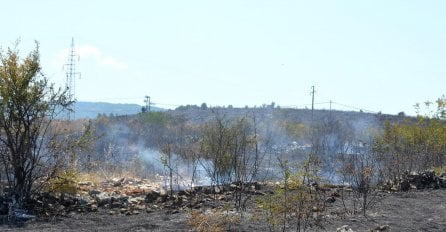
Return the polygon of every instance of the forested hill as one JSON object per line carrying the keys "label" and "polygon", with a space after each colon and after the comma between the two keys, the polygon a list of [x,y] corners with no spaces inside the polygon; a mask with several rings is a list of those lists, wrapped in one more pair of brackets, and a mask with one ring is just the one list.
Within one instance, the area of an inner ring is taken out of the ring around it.
{"label": "forested hill", "polygon": [[[366,124],[381,122],[388,120],[392,121],[405,119],[404,115],[392,115],[367,113],[358,111],[316,110],[313,112],[308,109],[298,109],[280,108],[268,106],[252,108],[246,107],[242,108],[222,107],[209,108],[192,105],[178,107],[174,110],[167,110],[151,106],[151,111],[163,111],[167,114],[173,116],[174,118],[179,117],[188,121],[199,124],[214,119],[216,115],[230,119],[235,118],[256,116],[258,120],[273,119],[276,121],[283,121],[303,123],[329,121],[356,122]],[[142,106],[137,104],[126,104],[97,102],[75,102],[75,115],[77,119],[86,118],[95,118],[99,115],[110,116],[131,116],[141,113]]]}
{"label": "forested hill", "polygon": [[320,110],[314,110],[313,112],[309,109],[302,109],[280,108],[270,106],[253,108],[235,108],[229,107],[205,108],[194,106],[184,106],[176,109],[166,111],[166,114],[176,117],[180,117],[184,119],[195,123],[206,122],[213,120],[218,115],[225,118],[230,119],[245,117],[256,117],[258,121],[268,121],[300,123],[307,124],[312,122],[318,124],[332,122],[352,123],[364,126],[379,126],[386,121],[402,121],[411,118],[404,115],[405,114],[396,115],[392,115],[377,113],[367,113],[359,111]]}
{"label": "forested hill", "polygon": [[[158,112],[151,112],[109,117],[102,115],[98,122],[107,124],[99,127],[108,130],[103,132],[115,138],[132,138],[136,141],[144,137],[144,143],[154,143],[148,146],[154,145],[160,135],[175,128],[185,133],[195,134],[194,130],[200,130],[206,125],[213,125],[220,123],[226,126],[233,125],[238,122],[243,122],[255,127],[261,137],[273,139],[276,145],[280,146],[299,140],[301,145],[308,143],[308,136],[301,133],[308,133],[308,128],[314,128],[314,133],[327,134],[326,139],[343,141],[347,139],[354,140],[368,140],[372,132],[378,132],[382,130],[386,121],[396,123],[415,119],[400,115],[389,115],[377,113],[368,113],[356,111],[316,110],[281,108],[268,106],[252,108],[219,107],[207,108],[195,106],[183,106],[175,109]],[[118,132],[109,128],[119,128]],[[344,141],[338,143],[349,143]]]}
{"label": "forested hill", "polygon": [[[280,108],[271,106],[252,108],[183,106],[174,110],[154,111],[142,113],[110,116],[102,114],[92,121],[96,136],[99,140],[95,143],[96,159],[101,162],[106,155],[111,155],[123,165],[132,166],[132,157],[147,162],[148,167],[143,169],[155,172],[163,169],[159,154],[153,151],[163,152],[166,146],[173,146],[174,153],[183,154],[185,150],[190,151],[194,154],[202,153],[203,142],[222,136],[230,140],[224,136],[235,135],[239,136],[243,135],[247,138],[254,138],[258,146],[258,151],[265,157],[274,154],[280,154],[293,162],[303,158],[307,148],[312,145],[318,149],[318,154],[337,154],[351,151],[353,145],[361,144],[361,150],[364,144],[372,144],[373,137],[383,131],[386,120],[393,123],[405,121],[409,118],[402,115],[389,115],[350,111],[321,110],[297,109]],[[268,162],[276,162],[275,157],[270,157]],[[222,134],[214,136],[217,132]]]}

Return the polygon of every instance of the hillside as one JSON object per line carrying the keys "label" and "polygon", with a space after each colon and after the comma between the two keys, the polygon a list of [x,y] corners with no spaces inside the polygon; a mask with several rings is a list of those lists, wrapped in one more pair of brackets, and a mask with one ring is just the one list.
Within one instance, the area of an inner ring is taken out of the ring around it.
{"label": "hillside", "polygon": [[[125,104],[117,103],[95,102],[75,102],[75,111],[76,111],[75,115],[77,119],[84,118],[96,118],[99,114],[112,115],[118,116],[121,115],[132,115],[141,112],[142,106],[137,104]],[[151,107],[155,111],[160,111],[163,109],[155,107]]]}

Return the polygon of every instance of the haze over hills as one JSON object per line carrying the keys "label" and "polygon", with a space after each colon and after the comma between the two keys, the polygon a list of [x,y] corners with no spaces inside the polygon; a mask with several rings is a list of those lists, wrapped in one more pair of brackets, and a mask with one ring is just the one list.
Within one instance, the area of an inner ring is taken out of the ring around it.
{"label": "haze over hills", "polygon": [[[86,102],[80,101],[75,103],[75,116],[77,119],[84,118],[95,118],[100,114],[109,116],[111,115],[118,116],[139,114],[144,106],[138,104],[120,103],[96,102]],[[189,105],[185,106],[180,106],[170,114],[181,114],[187,118],[211,118],[212,114],[211,111],[206,111],[195,105]],[[245,114],[249,112],[256,111],[263,112],[268,111],[267,109],[271,110],[271,106],[255,108],[234,108],[230,107],[225,109],[225,107],[217,107],[216,109],[222,110],[227,113],[230,112],[237,114]],[[358,111],[340,110],[333,110],[333,114],[340,115],[356,115],[353,117],[360,117],[362,118],[374,115],[373,113],[362,113]],[[311,116],[311,110],[307,109],[302,109],[295,111],[292,109],[285,110],[282,112],[301,112],[294,116],[307,118],[303,121],[308,121]],[[331,111],[323,109],[319,109],[315,111],[316,117],[322,117]],[[151,111],[164,111],[167,110],[159,107],[151,106]],[[379,112],[378,115],[382,115]],[[392,115],[386,115],[392,117]],[[200,115],[200,117],[196,116]]]}
{"label": "haze over hills", "polygon": [[[112,115],[118,116],[119,115],[131,115],[135,114],[140,113],[143,106],[136,104],[109,103],[103,102],[80,102],[75,102],[76,118],[96,118],[99,114]],[[164,109],[157,107],[152,106],[150,110],[157,111],[163,111]]]}

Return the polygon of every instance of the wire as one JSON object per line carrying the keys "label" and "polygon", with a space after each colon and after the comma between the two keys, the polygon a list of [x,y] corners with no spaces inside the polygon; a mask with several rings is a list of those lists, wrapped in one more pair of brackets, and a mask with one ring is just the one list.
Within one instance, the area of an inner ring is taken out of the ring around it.
{"label": "wire", "polygon": [[332,102],[332,104],[340,105],[341,106],[354,109],[359,110],[366,112],[372,113],[376,113],[375,111],[369,110],[363,108],[352,106],[351,106],[344,104],[336,102]]}

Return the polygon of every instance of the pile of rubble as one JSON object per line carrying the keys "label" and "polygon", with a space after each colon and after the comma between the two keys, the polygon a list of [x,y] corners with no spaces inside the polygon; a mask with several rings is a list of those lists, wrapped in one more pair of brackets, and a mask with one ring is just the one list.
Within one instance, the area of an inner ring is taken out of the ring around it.
{"label": "pile of rubble", "polygon": [[416,190],[417,189],[433,189],[446,188],[446,173],[442,173],[441,175],[436,175],[435,171],[429,170],[422,172],[406,172],[399,178],[395,181],[390,181],[383,186],[383,189],[389,191],[408,191],[412,189]]}
{"label": "pile of rubble", "polygon": [[[243,192],[244,198],[250,198],[254,195],[265,195],[270,187],[256,182],[240,184],[241,183],[235,183],[223,186],[200,186],[181,190],[170,193],[163,186],[162,181],[154,181],[125,178],[104,181],[100,183],[86,182],[82,182],[78,183],[78,190],[76,194],[47,193],[40,193],[27,208],[32,209],[31,214],[41,216],[62,216],[79,213],[89,212],[104,211],[112,215],[117,214],[130,215],[134,215],[142,213],[150,213],[162,209],[169,209],[172,214],[186,209],[215,208],[222,208],[230,202],[234,203],[237,198],[237,194]],[[397,180],[386,184],[383,188],[388,191],[407,191],[411,189],[442,188],[446,188],[446,173],[437,176],[433,171],[425,171],[418,173],[406,173]],[[0,217],[8,214],[8,207],[9,201],[5,198],[0,198]],[[328,189],[329,193],[326,202],[331,203],[335,202],[337,195],[331,193],[336,193],[341,186],[334,186]]]}
{"label": "pile of rubble", "polygon": [[[46,193],[42,193],[36,197],[34,201],[30,203],[33,210],[32,214],[42,216],[65,216],[71,214],[88,212],[105,211],[112,215],[116,214],[131,215],[139,214],[144,212],[150,213],[156,210],[165,209],[170,209],[172,213],[177,213],[183,209],[190,208],[199,209],[197,208],[208,207],[213,208],[222,207],[225,203],[233,200],[236,192],[241,189],[239,185],[233,184],[221,187],[201,186],[177,191],[170,193],[163,188],[160,183],[156,183],[145,180],[128,179],[125,178],[106,181],[99,184],[91,182],[82,182],[78,184],[78,193],[74,194]],[[260,191],[261,185],[257,183],[244,184],[245,189],[243,193],[246,195],[262,195],[265,194]],[[3,205],[0,198],[0,214],[7,213],[7,202],[3,198]],[[5,212],[1,212],[3,208]]]}
{"label": "pile of rubble", "polygon": [[98,184],[88,181],[78,183],[78,190],[76,194],[46,193],[42,193],[36,197],[34,202],[30,202],[33,204],[34,213],[40,215],[59,215],[63,216],[70,213],[94,212],[103,209],[109,210],[109,214],[120,213],[129,215],[141,213],[145,208],[145,194],[159,188],[159,184],[143,180],[122,178],[120,179],[114,179],[105,181]]}

